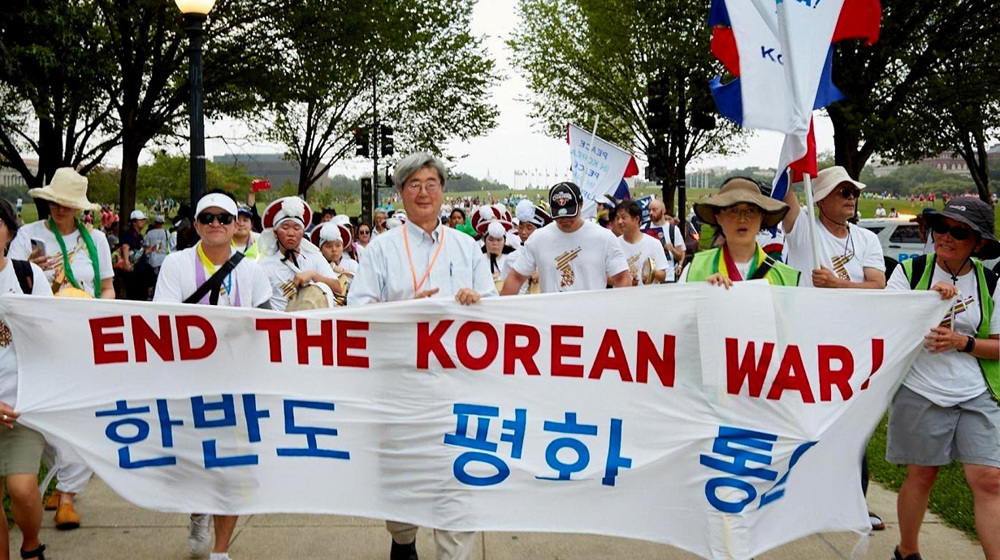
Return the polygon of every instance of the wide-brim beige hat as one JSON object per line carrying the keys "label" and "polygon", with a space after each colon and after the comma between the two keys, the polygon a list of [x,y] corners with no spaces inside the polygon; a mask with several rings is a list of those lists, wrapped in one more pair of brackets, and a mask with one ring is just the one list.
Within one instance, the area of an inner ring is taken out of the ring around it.
{"label": "wide-brim beige hat", "polygon": [[854,186],[860,190],[864,190],[866,185],[851,178],[846,169],[840,166],[834,166],[822,170],[818,172],[817,177],[812,183],[813,198],[815,202],[822,200],[835,190],[839,185],[846,182]]}
{"label": "wide-brim beige hat", "polygon": [[764,196],[755,182],[742,178],[737,178],[727,181],[717,193],[703,202],[694,204],[694,211],[702,221],[717,227],[716,211],[725,208],[742,203],[751,204],[760,208],[763,213],[762,228],[768,228],[775,227],[790,209],[784,202]]}
{"label": "wide-brim beige hat", "polygon": [[49,184],[41,188],[30,189],[28,193],[32,198],[46,200],[70,208],[81,210],[100,210],[100,205],[92,203],[86,197],[88,182],[87,178],[79,174],[73,168],[65,167],[57,170]]}

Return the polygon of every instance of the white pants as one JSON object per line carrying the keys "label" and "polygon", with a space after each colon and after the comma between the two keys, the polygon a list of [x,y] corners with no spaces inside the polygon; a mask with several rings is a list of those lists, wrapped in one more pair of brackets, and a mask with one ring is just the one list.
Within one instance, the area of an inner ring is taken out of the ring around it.
{"label": "white pants", "polygon": [[50,470],[56,469],[57,490],[61,492],[75,494],[81,493],[85,488],[93,473],[91,469],[85,465],[80,463],[73,463],[59,462],[56,449],[47,443],[43,453],[43,460]]}
{"label": "white pants", "polygon": [[[475,557],[476,532],[463,532],[434,529],[434,536],[437,554],[437,560],[470,560]],[[386,528],[391,534],[394,541],[400,544],[409,544],[415,541],[418,527],[412,524],[386,520]]]}

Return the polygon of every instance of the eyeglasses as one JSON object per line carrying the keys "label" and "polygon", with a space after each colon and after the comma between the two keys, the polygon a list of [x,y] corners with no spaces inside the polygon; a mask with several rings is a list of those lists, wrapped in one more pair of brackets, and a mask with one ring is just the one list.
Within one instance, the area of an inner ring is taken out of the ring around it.
{"label": "eyeglasses", "polygon": [[975,232],[968,228],[960,226],[956,226],[952,227],[941,221],[936,221],[930,225],[932,229],[937,235],[942,235],[947,234],[955,240],[960,241],[966,240],[973,236]]}
{"label": "eyeglasses", "polygon": [[230,214],[226,213],[212,214],[214,213],[203,212],[197,216],[197,221],[203,225],[210,225],[217,220],[221,226],[225,226],[231,224],[235,218]]}
{"label": "eyeglasses", "polygon": [[735,219],[741,218],[754,219],[760,217],[762,214],[761,210],[755,206],[745,208],[729,207],[722,209],[719,213]]}
{"label": "eyeglasses", "polygon": [[860,196],[860,190],[854,187],[844,187],[839,190],[840,197],[846,200],[852,197],[857,200]]}
{"label": "eyeglasses", "polygon": [[367,230],[359,230],[358,234],[361,235],[369,235],[371,231]]}
{"label": "eyeglasses", "polygon": [[422,188],[429,193],[435,193],[441,190],[441,184],[436,181],[428,181],[424,183],[415,180],[406,184],[405,187],[409,192],[415,193],[419,192]]}

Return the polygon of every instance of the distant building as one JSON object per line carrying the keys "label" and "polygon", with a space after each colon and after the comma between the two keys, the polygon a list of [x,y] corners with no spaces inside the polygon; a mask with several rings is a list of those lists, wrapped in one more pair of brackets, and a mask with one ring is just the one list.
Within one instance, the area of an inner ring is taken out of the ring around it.
{"label": "distant building", "polygon": [[[964,159],[954,156],[949,153],[941,153],[934,157],[922,160],[921,163],[926,164],[950,174],[963,175],[970,175],[970,171]],[[1000,143],[989,148],[987,155],[990,165],[1000,158]]]}
{"label": "distant building", "polygon": [[[28,186],[26,182],[18,171],[10,167],[2,166],[7,162],[0,160],[0,175],[0,186],[11,187],[22,187],[27,188]],[[38,169],[38,159],[24,158],[24,162],[32,173],[37,175]]]}
{"label": "distant building", "polygon": [[[269,153],[271,154],[231,154],[213,157],[213,162],[222,165],[240,165],[245,168],[248,174],[255,178],[262,178],[270,180],[274,189],[278,189],[287,183],[298,185],[300,168],[297,162],[285,160],[283,154]],[[324,187],[329,186],[330,180],[328,176],[323,175],[311,186]]]}

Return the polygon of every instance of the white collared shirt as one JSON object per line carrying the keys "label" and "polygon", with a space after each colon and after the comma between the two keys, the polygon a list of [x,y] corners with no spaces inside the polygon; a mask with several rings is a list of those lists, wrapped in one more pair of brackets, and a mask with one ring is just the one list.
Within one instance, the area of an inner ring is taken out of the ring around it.
{"label": "white collared shirt", "polygon": [[[441,242],[439,254],[419,291],[440,289],[433,297],[453,298],[461,288],[471,288],[485,298],[498,295],[487,263],[474,239],[466,234],[440,225],[430,234],[408,220],[404,225],[385,232],[369,243],[348,294],[348,305],[361,305],[369,303],[412,299],[415,295],[413,275],[418,285],[432,263]],[[410,250],[408,256],[404,234],[405,230]]]}

